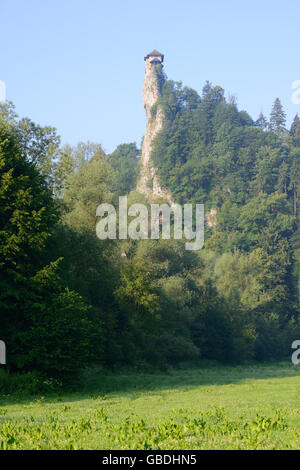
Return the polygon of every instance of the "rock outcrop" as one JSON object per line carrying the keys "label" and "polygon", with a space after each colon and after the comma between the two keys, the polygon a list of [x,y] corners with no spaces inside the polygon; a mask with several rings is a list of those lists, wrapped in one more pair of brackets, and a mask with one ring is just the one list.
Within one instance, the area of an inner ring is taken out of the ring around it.
{"label": "rock outcrop", "polygon": [[157,174],[157,170],[154,166],[151,160],[152,142],[156,135],[162,130],[164,123],[164,114],[162,108],[158,106],[154,117],[152,116],[151,109],[158,99],[160,95],[157,72],[157,68],[163,60],[163,55],[156,51],[154,51],[145,57],[146,63],[145,75],[143,89],[143,103],[146,113],[147,122],[146,125],[146,130],[143,141],[142,150],[140,175],[137,186],[137,191],[147,195],[149,197],[161,197],[172,203],[172,199],[167,189],[161,187]]}

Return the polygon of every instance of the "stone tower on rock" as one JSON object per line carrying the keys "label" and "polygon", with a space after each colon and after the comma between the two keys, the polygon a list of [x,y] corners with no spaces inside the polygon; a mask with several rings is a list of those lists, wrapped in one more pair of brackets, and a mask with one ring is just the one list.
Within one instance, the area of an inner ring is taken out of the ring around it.
{"label": "stone tower on rock", "polygon": [[150,157],[152,148],[151,146],[154,138],[162,129],[164,124],[164,113],[159,105],[154,116],[151,115],[151,109],[158,99],[160,95],[160,92],[158,76],[158,66],[160,69],[163,65],[164,55],[156,50],[154,50],[144,57],[146,63],[145,70],[145,75],[143,89],[143,103],[146,113],[147,122],[145,135],[143,140],[141,160],[141,167],[139,179],[137,185],[137,189],[138,191],[147,195],[156,197],[160,196],[171,202],[172,200],[171,196],[165,188],[161,188],[158,178],[156,168],[154,167]]}

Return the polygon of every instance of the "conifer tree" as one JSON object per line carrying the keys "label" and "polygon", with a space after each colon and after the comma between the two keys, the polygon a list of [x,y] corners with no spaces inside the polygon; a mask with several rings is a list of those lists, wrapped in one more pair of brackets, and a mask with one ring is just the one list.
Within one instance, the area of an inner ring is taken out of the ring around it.
{"label": "conifer tree", "polygon": [[300,147],[300,119],[297,112],[295,117],[291,126],[290,133],[293,138],[293,144],[298,147]]}
{"label": "conifer tree", "polygon": [[260,127],[265,130],[266,129],[268,128],[268,124],[267,120],[262,112],[261,112],[256,122],[255,123],[256,126]]}
{"label": "conifer tree", "polygon": [[285,125],[286,123],[286,116],[279,98],[276,98],[274,102],[270,116],[270,130],[271,130],[278,135],[283,135],[286,131]]}

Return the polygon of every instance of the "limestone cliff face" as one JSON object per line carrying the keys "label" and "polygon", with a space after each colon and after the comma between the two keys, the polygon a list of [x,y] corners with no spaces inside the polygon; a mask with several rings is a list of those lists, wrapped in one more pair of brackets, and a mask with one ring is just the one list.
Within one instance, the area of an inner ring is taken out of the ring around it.
{"label": "limestone cliff face", "polygon": [[164,123],[164,113],[159,105],[155,117],[151,117],[151,109],[159,97],[159,89],[155,63],[151,63],[151,55],[146,61],[146,66],[143,90],[143,103],[146,113],[147,122],[145,135],[143,140],[141,160],[141,166],[140,175],[137,186],[138,191],[147,195],[156,197],[160,196],[171,202],[172,198],[167,189],[161,187],[159,181],[157,174],[157,169],[154,167],[150,157],[151,153],[153,140],[158,133],[162,130]]}

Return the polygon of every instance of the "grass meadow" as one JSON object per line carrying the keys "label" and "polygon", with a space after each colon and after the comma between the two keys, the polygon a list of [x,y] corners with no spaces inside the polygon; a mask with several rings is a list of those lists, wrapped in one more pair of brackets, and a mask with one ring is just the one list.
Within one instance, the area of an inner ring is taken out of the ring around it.
{"label": "grass meadow", "polygon": [[7,449],[158,449],[296,449],[300,447],[300,368],[289,363],[268,364],[228,367],[210,365],[201,367],[172,370],[165,373],[147,374],[130,373],[124,374],[108,374],[96,369],[89,371],[82,380],[79,392],[24,396],[20,393],[4,395],[0,397],[0,449]]}

